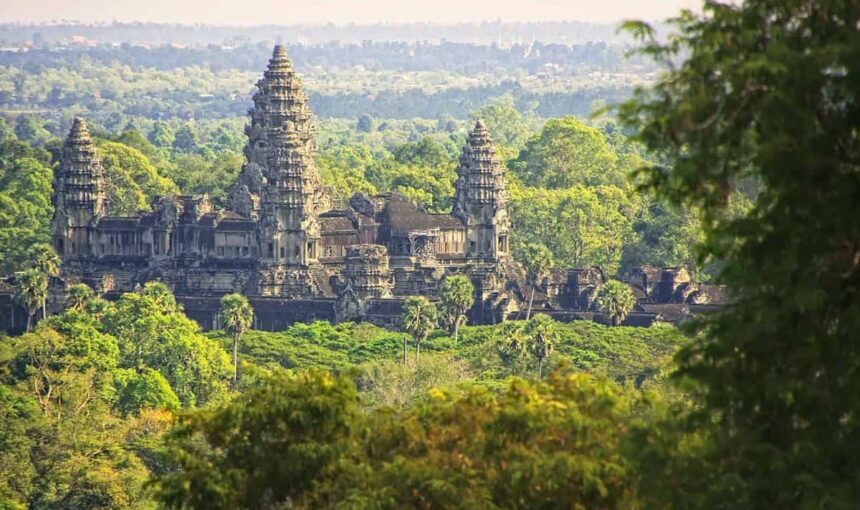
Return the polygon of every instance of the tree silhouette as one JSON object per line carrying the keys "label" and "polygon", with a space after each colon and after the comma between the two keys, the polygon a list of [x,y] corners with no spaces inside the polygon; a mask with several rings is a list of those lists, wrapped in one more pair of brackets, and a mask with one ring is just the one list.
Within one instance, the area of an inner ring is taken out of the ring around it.
{"label": "tree silhouette", "polygon": [[224,330],[229,334],[233,341],[233,360],[234,368],[233,383],[236,384],[238,380],[238,348],[242,335],[249,329],[253,322],[253,310],[246,297],[237,293],[226,295],[221,299],[221,308],[220,312]]}
{"label": "tree silhouette", "polygon": [[[416,349],[416,365],[420,364],[420,344],[425,340],[436,324],[437,318],[437,308],[423,296],[414,296],[407,299],[404,306],[404,314],[402,320],[403,330],[412,336]],[[404,363],[408,362],[404,343]]]}
{"label": "tree silhouette", "polygon": [[446,278],[440,291],[440,302],[444,318],[450,332],[453,336],[455,343],[458,339],[459,333],[459,328],[466,318],[466,314],[474,302],[474,286],[467,277],[459,275],[453,275]]}

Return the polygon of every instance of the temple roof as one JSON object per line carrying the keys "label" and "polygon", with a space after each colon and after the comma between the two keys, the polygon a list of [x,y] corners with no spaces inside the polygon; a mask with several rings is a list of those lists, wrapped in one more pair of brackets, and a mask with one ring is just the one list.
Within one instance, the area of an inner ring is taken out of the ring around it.
{"label": "temple roof", "polygon": [[318,220],[320,225],[320,228],[323,233],[333,233],[337,232],[342,233],[349,233],[356,232],[356,229],[352,221],[344,215],[321,215]]}
{"label": "temple roof", "polygon": [[403,233],[440,228],[448,230],[465,228],[463,224],[456,216],[448,214],[429,214],[421,209],[410,200],[398,194],[393,193],[387,205],[386,210],[387,224],[396,232]]}

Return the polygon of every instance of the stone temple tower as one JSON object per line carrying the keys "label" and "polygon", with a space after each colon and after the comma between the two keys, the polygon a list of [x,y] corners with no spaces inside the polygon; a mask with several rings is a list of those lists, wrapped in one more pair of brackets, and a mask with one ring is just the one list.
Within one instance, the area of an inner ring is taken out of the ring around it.
{"label": "stone temple tower", "polygon": [[82,118],[75,118],[70,132],[63,146],[60,165],[55,174],[53,200],[55,211],[51,226],[54,247],[64,262],[73,262],[95,255],[95,227],[99,220],[106,212],[106,195],[103,169],[97,154],[95,145]]}
{"label": "stone temple tower", "polygon": [[453,214],[462,220],[466,226],[466,256],[470,258],[493,261],[498,259],[508,252],[509,219],[507,212],[507,201],[506,182],[503,169],[496,154],[492,139],[482,120],[478,120],[473,131],[469,134],[467,144],[460,159]]}
{"label": "stone temple tower", "polygon": [[257,82],[257,91],[253,97],[254,107],[249,111],[250,123],[245,130],[248,140],[245,150],[246,161],[239,179],[231,194],[234,209],[257,220],[259,224],[261,265],[276,269],[263,275],[263,293],[268,294],[288,295],[313,293],[307,286],[307,268],[318,259],[320,233],[317,217],[326,205],[319,175],[314,163],[315,149],[313,138],[315,131],[305,93],[283,46],[277,45],[263,77]]}

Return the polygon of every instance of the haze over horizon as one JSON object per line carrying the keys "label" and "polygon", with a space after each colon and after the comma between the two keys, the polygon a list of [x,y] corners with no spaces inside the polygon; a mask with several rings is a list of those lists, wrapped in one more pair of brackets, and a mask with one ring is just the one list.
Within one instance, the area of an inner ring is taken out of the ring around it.
{"label": "haze over horizon", "polygon": [[146,2],[117,2],[113,0],[39,0],[32,2],[17,2],[10,0],[0,0],[0,22],[35,23],[70,21],[86,23],[119,21],[248,26],[252,25],[339,24],[361,24],[418,22],[449,23],[493,21],[576,21],[598,23],[610,23],[632,18],[651,20],[661,20],[674,15],[682,8],[699,9],[702,0],[607,0],[597,3],[580,0],[533,0],[509,3],[486,0],[459,1],[455,0],[434,0],[433,5],[417,0],[367,0],[360,2],[345,0],[319,0],[312,3],[305,1],[248,0],[241,1],[219,0],[150,0]]}

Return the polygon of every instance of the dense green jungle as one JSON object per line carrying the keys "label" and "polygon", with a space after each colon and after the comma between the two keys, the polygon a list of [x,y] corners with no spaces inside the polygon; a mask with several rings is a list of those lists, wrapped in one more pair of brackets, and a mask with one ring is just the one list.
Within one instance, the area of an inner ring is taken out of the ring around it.
{"label": "dense green jungle", "polygon": [[[701,13],[685,11],[661,26],[626,21],[620,34],[585,27],[599,42],[561,40],[569,25],[546,23],[548,42],[493,43],[496,26],[470,27],[483,41],[370,42],[360,26],[344,29],[345,42],[298,41],[286,45],[308,92],[316,123],[317,165],[331,197],[344,202],[355,192],[401,192],[429,212],[450,212],[459,153],[476,118],[485,120],[507,173],[512,255],[526,266],[536,245],[551,266],[600,267],[614,280],[638,265],[687,266],[697,281],[726,285],[732,300],[722,310],[674,325],[609,326],[583,320],[561,323],[539,313],[489,326],[464,323],[470,292],[445,286],[438,302],[409,298],[399,329],[350,322],[297,324],[277,333],[253,330],[253,309],[241,294],[221,300],[222,330],[202,332],[163,283],[153,282],[108,302],[83,284],[71,287],[62,313],[44,316],[48,280],[60,263],[50,244],[52,181],[64,138],[75,115],[87,118],[103,163],[112,213],[135,214],[162,194],[204,194],[222,204],[244,161],[246,114],[253,88],[277,33],[238,30],[225,42],[224,28],[186,34],[175,26],[146,24],[92,27],[0,25],[0,291],[13,287],[30,314],[27,333],[0,336],[0,509],[282,509],[323,508],[356,509],[853,509],[860,503],[860,91],[860,9],[851,1],[749,0],[730,4],[706,2]],[[610,292],[605,306],[622,315],[631,308]],[[540,25],[511,24],[512,33],[540,29]],[[455,38],[469,27],[446,27]]]}

